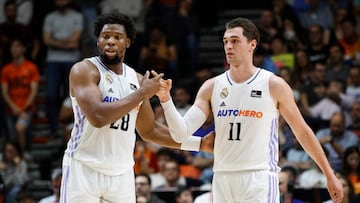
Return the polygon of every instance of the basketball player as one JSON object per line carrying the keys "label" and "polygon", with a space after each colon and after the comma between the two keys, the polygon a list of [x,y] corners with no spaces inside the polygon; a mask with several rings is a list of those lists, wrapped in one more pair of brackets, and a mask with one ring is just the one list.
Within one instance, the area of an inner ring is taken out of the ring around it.
{"label": "basketball player", "polygon": [[[191,143],[198,148],[201,140],[196,138],[180,145],[172,140],[167,128],[155,122],[153,112],[149,100],[159,90],[162,74],[149,79],[150,72],[146,72],[143,77],[123,62],[126,50],[134,39],[135,31],[133,23],[128,16],[115,12],[99,16],[95,23],[95,33],[99,50],[99,56],[84,59],[73,66],[70,73],[70,94],[74,115],[74,124],[63,160],[63,171],[60,202],[73,203],[84,202],[88,203],[111,202],[135,202],[135,188],[133,167],[134,163],[133,155],[136,136],[135,128],[144,140],[151,140],[166,146],[176,148],[191,147]],[[204,147],[203,141],[200,146]]]}
{"label": "basketball player", "polygon": [[213,203],[238,203],[261,203],[268,202],[275,203],[279,202],[278,173],[278,118],[280,113],[291,127],[296,137],[306,151],[315,161],[326,176],[329,192],[333,200],[338,203],[342,201],[343,195],[342,186],[331,168],[317,139],[311,129],[305,122],[297,107],[290,87],[284,80],[265,70],[253,66],[253,53],[259,41],[259,33],[256,27],[250,20],[242,18],[236,18],[227,23],[225,32],[223,36],[223,43],[227,61],[230,65],[230,69],[217,76],[206,81],[200,88],[193,105],[182,118],[176,110],[170,96],[171,80],[162,80],[162,90],[157,94],[160,98],[171,135],[175,141],[180,142],[186,137],[190,136],[204,122],[211,111],[213,112],[215,127],[214,162],[213,168],[214,172],[212,191]]}

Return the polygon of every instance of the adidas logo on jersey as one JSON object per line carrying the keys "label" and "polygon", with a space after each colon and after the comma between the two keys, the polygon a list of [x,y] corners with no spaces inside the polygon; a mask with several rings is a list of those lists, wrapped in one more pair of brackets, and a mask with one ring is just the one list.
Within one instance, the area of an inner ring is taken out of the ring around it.
{"label": "adidas logo on jersey", "polygon": [[254,97],[261,98],[262,95],[262,91],[258,90],[252,90],[251,93],[251,97]]}
{"label": "adidas logo on jersey", "polygon": [[107,91],[110,93],[114,93],[112,88],[111,88]]}
{"label": "adidas logo on jersey", "polygon": [[220,107],[225,107],[226,105],[223,101],[220,105]]}

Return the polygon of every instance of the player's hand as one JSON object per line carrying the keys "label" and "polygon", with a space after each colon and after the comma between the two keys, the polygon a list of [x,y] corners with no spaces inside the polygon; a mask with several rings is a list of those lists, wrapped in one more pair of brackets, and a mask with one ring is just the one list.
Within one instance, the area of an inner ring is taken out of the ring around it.
{"label": "player's hand", "polygon": [[344,193],[341,181],[333,174],[332,177],[328,178],[327,179],[327,188],[331,198],[335,203],[341,203],[343,199],[344,195]]}
{"label": "player's hand", "polygon": [[[164,80],[162,77],[160,80],[160,85],[161,83],[160,89],[156,94],[158,97],[160,101],[160,102],[164,102],[168,101],[171,97],[170,92],[172,85],[172,81],[173,80],[169,79]],[[151,72],[153,76],[157,76],[159,74],[152,70]]]}
{"label": "player's hand", "polygon": [[215,132],[213,131],[209,133],[201,139],[200,150],[208,153],[213,153],[214,144],[215,138]]}
{"label": "player's hand", "polygon": [[146,98],[150,98],[153,96],[160,90],[161,84],[160,80],[161,80],[164,75],[161,73],[162,74],[158,74],[152,78],[149,78],[150,74],[147,70],[143,77],[140,83],[140,87],[144,90],[145,96]]}

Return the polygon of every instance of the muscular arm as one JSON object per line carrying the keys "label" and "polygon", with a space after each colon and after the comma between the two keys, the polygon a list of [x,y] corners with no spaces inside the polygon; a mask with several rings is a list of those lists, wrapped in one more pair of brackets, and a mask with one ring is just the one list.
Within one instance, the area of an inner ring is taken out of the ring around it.
{"label": "muscular arm", "polygon": [[156,121],[155,121],[153,112],[150,103],[148,99],[147,99],[145,100],[144,100],[139,111],[136,123],[136,127],[137,131],[140,135],[144,141],[150,142],[154,142],[163,146],[171,148],[180,149],[180,144],[173,141],[166,126]]}
{"label": "muscular arm", "polygon": [[334,201],[334,192],[342,196],[342,190],[341,183],[337,179],[330,165],[320,144],[315,135],[311,129],[306,123],[301,114],[295,102],[291,89],[287,83],[282,79],[276,76],[272,76],[270,80],[270,86],[271,94],[275,101],[278,105],[279,111],[291,128],[295,136],[301,145],[304,149],[316,163],[320,168],[325,175],[328,181],[328,189],[331,196]]}
{"label": "muscular arm", "polygon": [[158,91],[160,78],[163,76],[162,74],[151,79],[148,79],[148,73],[145,74],[146,76],[142,83],[143,83],[138,90],[124,98],[115,102],[106,103],[102,101],[102,94],[98,86],[98,83],[100,79],[100,74],[95,66],[88,61],[84,60],[74,65],[71,70],[69,75],[71,96],[75,97],[78,104],[91,124],[96,127],[100,127],[114,122],[129,112],[134,108],[142,101],[152,96]]}

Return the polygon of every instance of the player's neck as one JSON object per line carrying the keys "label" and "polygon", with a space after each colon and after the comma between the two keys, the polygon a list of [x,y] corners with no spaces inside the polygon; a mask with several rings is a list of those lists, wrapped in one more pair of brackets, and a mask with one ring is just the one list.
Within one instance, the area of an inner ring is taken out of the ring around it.
{"label": "player's neck", "polygon": [[123,65],[122,67],[123,63],[121,61],[119,64],[109,65],[107,65],[108,68],[115,73],[119,75],[122,75],[123,73]]}
{"label": "player's neck", "polygon": [[254,75],[257,69],[258,68],[253,65],[231,65],[229,70],[230,76],[233,81],[237,83],[241,83],[246,81]]}

